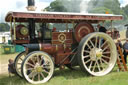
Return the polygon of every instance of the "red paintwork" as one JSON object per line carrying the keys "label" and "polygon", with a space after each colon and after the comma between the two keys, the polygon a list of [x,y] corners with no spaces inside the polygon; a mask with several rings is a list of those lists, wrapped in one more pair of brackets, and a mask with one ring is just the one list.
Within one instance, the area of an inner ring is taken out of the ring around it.
{"label": "red paintwork", "polygon": [[90,21],[97,22],[98,19],[98,21],[111,20],[121,20],[124,18],[120,15],[116,15],[106,14],[89,14],[73,13],[69,13],[53,12],[43,12],[39,13],[33,12],[9,12],[6,17],[5,20],[6,22],[10,22],[10,18],[12,17],[13,19],[15,16],[16,22],[28,22],[28,18],[36,18],[34,19],[38,22],[52,22],[56,23],[59,22],[63,23],[68,22],[72,23],[72,21],[76,22],[85,21],[92,22]]}
{"label": "red paintwork", "polygon": [[[38,46],[40,46],[40,50],[45,52],[49,54],[54,58],[55,64],[63,65],[64,64],[71,64],[70,60],[68,56],[71,55],[75,54],[77,53],[73,52],[72,45],[76,44],[76,41],[79,42],[80,42],[83,37],[92,32],[94,32],[94,30],[91,24],[92,23],[97,23],[101,21],[110,20],[121,20],[123,19],[122,15],[103,14],[90,14],[72,13],[64,13],[46,12],[37,13],[35,12],[9,12],[6,17],[5,20],[6,22],[10,22],[11,19],[15,18],[15,21],[18,22],[28,22],[28,19],[31,18],[35,20],[35,22],[48,23],[78,23],[80,24],[76,25],[75,30],[76,31],[72,30],[70,32],[56,32],[55,33],[56,29],[53,29],[51,43],[47,43],[43,42]],[[26,37],[29,37],[29,35],[24,37],[19,34],[19,27],[16,27],[16,36],[17,40],[14,41],[14,43],[19,44],[28,43],[28,44],[30,43],[28,38]],[[63,40],[63,36],[65,36],[64,39],[67,39],[62,42],[59,40]],[[28,39],[23,39],[19,40],[17,39],[22,37],[23,38],[27,38]],[[89,29],[87,29],[81,27],[85,26]],[[61,37],[59,37],[61,33],[62,33]],[[75,42],[74,37],[76,40]],[[82,29],[82,30],[79,29],[83,28]],[[87,22],[89,23],[84,23]],[[74,47],[76,48],[75,45]]]}
{"label": "red paintwork", "polygon": [[82,23],[77,24],[75,28],[75,33],[74,31],[76,41],[79,42],[80,42],[83,37],[90,33],[94,32],[94,29],[92,25],[91,24],[86,22],[82,22]]}

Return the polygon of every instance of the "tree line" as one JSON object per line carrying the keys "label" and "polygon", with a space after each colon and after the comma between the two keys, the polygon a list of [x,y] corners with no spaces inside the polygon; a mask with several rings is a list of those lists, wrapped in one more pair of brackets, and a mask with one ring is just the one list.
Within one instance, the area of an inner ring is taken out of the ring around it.
{"label": "tree line", "polygon": [[114,23],[118,24],[119,24],[119,23],[123,25],[127,24],[128,20],[128,5],[124,6],[126,7],[121,7],[121,5],[119,1],[120,0],[90,0],[87,5],[86,2],[87,4],[86,0],[56,0],[52,2],[51,3],[48,7],[44,8],[48,11],[55,12],[80,12],[80,8],[81,6],[82,1],[85,1],[84,4],[85,2],[85,6],[83,3],[82,6],[83,5],[88,9],[84,9],[89,13],[100,13],[104,14],[106,13],[119,15],[123,15],[123,21],[117,21]]}

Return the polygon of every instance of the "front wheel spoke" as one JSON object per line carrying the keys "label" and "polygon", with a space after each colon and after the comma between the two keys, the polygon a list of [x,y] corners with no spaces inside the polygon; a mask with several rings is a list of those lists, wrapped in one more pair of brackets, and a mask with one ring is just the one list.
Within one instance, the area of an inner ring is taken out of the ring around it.
{"label": "front wheel spoke", "polygon": [[95,47],[92,41],[90,40],[89,40],[91,44],[93,47],[94,48]]}
{"label": "front wheel spoke", "polygon": [[43,79],[44,78],[45,78],[44,74],[42,73],[40,73]]}
{"label": "front wheel spoke", "polygon": [[16,63],[21,65],[23,63]]}
{"label": "front wheel spoke", "polygon": [[87,42],[87,45],[91,51],[91,48],[88,44]]}
{"label": "front wheel spoke", "polygon": [[28,62],[27,65],[34,67],[36,67],[34,65]]}
{"label": "front wheel spoke", "polygon": [[50,66],[43,66],[43,68],[50,69]]}
{"label": "front wheel spoke", "polygon": [[83,56],[83,58],[87,58],[91,56],[89,55],[85,55],[87,56]]}
{"label": "front wheel spoke", "polygon": [[86,64],[92,60],[90,59],[89,59],[84,63]]}
{"label": "front wheel spoke", "polygon": [[34,65],[35,65],[35,62],[32,58],[31,60]]}
{"label": "front wheel spoke", "polygon": [[30,78],[33,76],[34,72],[35,71],[31,71],[28,75],[29,79]]}
{"label": "front wheel spoke", "polygon": [[85,51],[84,52],[89,53],[91,52],[87,50],[83,50]]}
{"label": "front wheel spoke", "polygon": [[19,59],[22,61],[24,60],[20,57]]}
{"label": "front wheel spoke", "polygon": [[28,66],[27,70],[33,70],[35,68],[29,68]]}
{"label": "front wheel spoke", "polygon": [[40,81],[40,73],[38,73],[38,81]]}
{"label": "front wheel spoke", "polygon": [[33,82],[35,78],[35,76],[38,74],[33,74],[32,77]]}
{"label": "front wheel spoke", "polygon": [[96,35],[95,47],[97,47],[97,37]]}
{"label": "front wheel spoke", "polygon": [[37,56],[37,60],[38,64],[40,64],[40,60],[38,54]]}
{"label": "front wheel spoke", "polygon": [[40,65],[44,64],[41,62],[43,62],[43,58],[41,56]]}
{"label": "front wheel spoke", "polygon": [[102,58],[101,59],[102,61],[108,65],[109,63]]}
{"label": "front wheel spoke", "polygon": [[89,68],[90,70],[92,66],[92,62],[93,62],[92,60],[89,66]]}
{"label": "front wheel spoke", "polygon": [[20,67],[17,69],[20,70],[22,68]]}

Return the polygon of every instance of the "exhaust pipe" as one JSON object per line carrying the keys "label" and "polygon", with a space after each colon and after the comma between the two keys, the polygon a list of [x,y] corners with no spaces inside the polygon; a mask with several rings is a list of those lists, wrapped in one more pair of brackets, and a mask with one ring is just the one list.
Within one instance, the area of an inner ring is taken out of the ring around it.
{"label": "exhaust pipe", "polygon": [[37,7],[35,7],[35,0],[28,0],[28,6],[26,7],[28,11],[35,11]]}

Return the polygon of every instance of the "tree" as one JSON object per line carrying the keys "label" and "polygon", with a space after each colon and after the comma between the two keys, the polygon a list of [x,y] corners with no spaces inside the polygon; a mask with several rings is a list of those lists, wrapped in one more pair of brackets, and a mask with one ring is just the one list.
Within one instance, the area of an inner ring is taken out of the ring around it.
{"label": "tree", "polygon": [[9,24],[5,23],[0,23],[0,32],[5,32],[10,30],[10,28]]}
{"label": "tree", "polygon": [[49,11],[54,12],[52,11],[59,12],[67,12],[66,8],[65,8],[60,0],[55,0],[57,1],[54,1],[50,4],[51,5],[45,8],[48,12]]}
{"label": "tree", "polygon": [[105,9],[103,10],[107,9],[106,10],[111,12],[109,13],[117,14],[121,14],[121,11],[120,4],[118,0],[91,0],[89,4],[90,8],[89,6],[89,12],[93,12],[94,9],[99,9],[97,13],[100,12],[101,8],[103,9],[101,10]]}
{"label": "tree", "polygon": [[102,13],[103,14],[108,12],[108,13],[112,14],[113,13],[112,10],[105,7],[96,7],[98,8],[94,8],[89,12],[94,13]]}
{"label": "tree", "polygon": [[127,5],[121,9],[123,10],[125,14],[128,14],[128,5]]}

